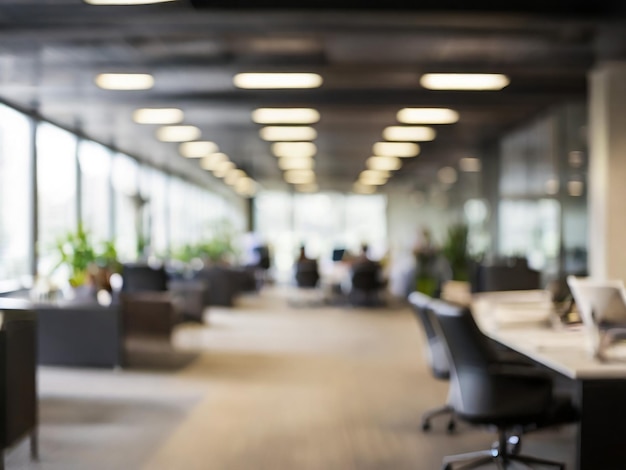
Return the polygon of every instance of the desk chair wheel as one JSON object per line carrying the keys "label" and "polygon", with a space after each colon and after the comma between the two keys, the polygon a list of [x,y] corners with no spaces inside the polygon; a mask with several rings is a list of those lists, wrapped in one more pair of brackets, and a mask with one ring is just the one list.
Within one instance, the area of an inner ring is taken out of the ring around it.
{"label": "desk chair wheel", "polygon": [[521,451],[521,440],[520,436],[516,435],[513,435],[508,437],[507,441],[507,445],[509,446],[508,452],[512,455],[519,455]]}
{"label": "desk chair wheel", "polygon": [[450,463],[443,465],[441,470],[452,470],[452,464]]}
{"label": "desk chair wheel", "polygon": [[447,431],[448,433],[452,433],[455,431],[456,427],[456,422],[454,419],[450,419],[448,422],[447,427]]}
{"label": "desk chair wheel", "polygon": [[422,431],[426,432],[430,430],[431,429],[431,425],[429,420],[423,420],[421,424],[421,427]]}

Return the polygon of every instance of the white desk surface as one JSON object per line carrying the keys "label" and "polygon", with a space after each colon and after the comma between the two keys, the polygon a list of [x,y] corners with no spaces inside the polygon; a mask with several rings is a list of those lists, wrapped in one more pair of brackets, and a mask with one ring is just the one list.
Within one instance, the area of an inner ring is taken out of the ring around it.
{"label": "white desk surface", "polygon": [[609,360],[602,362],[592,357],[589,351],[587,334],[582,326],[572,327],[562,326],[552,327],[549,322],[532,321],[537,319],[537,312],[529,303],[528,315],[530,322],[521,321],[525,309],[517,305],[514,310],[515,318],[508,322],[502,312],[496,313],[491,305],[488,309],[484,305],[473,303],[472,310],[477,323],[483,332],[495,340],[568,377],[575,379],[626,379],[626,345],[616,345],[611,347],[607,353]]}

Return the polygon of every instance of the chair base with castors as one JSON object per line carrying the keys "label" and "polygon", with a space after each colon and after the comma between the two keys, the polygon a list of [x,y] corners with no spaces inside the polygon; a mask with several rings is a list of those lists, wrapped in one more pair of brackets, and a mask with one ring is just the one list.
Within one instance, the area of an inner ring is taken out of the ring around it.
{"label": "chair base with castors", "polygon": [[456,428],[456,423],[454,415],[454,411],[452,407],[448,405],[446,405],[428,411],[423,414],[422,417],[421,427],[424,432],[431,430],[431,419],[440,416],[445,415],[449,415],[449,420],[447,426],[447,432],[452,433]]}
{"label": "chair base with castors", "polygon": [[508,436],[506,430],[500,428],[498,441],[493,445],[491,449],[448,456],[444,457],[443,461],[442,470],[467,470],[477,468],[490,463],[495,463],[498,470],[504,470],[509,468],[509,463],[518,462],[532,469],[534,464],[542,467],[551,467],[560,470],[565,470],[565,464],[560,462],[529,456],[519,454],[521,444],[518,436],[514,435]]}

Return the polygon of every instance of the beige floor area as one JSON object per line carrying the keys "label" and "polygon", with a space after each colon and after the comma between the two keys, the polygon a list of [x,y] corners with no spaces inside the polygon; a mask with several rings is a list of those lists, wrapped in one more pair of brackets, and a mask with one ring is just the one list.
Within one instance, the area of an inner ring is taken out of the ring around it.
{"label": "beige floor area", "polygon": [[[5,454],[8,469],[96,469],[327,470],[438,469],[444,454],[488,448],[494,435],[461,424],[454,435],[445,434],[445,419],[435,421],[433,430],[425,435],[419,427],[422,412],[445,401],[448,384],[434,380],[426,367],[420,332],[411,311],[404,307],[389,309],[358,309],[331,307],[290,307],[288,300],[293,293],[274,288],[243,298],[234,309],[212,308],[207,311],[207,325],[182,325],[174,334],[174,351],[143,351],[129,368],[121,371],[42,368],[39,374],[40,416],[40,461],[31,463],[26,442]],[[525,437],[523,450],[539,455],[571,462],[574,442],[574,428],[569,427]]]}

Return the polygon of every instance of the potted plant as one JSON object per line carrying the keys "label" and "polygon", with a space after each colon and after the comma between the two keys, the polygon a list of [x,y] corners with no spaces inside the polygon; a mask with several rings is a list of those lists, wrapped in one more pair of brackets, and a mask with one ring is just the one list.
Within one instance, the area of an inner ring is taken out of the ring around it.
{"label": "potted plant", "polygon": [[96,260],[96,253],[89,234],[80,223],[76,232],[70,232],[57,241],[57,249],[61,259],[53,269],[53,272],[62,266],[67,266],[69,269],[69,284],[74,288],[87,284],[89,280],[89,268]]}
{"label": "potted plant", "polygon": [[71,287],[76,290],[83,290],[88,289],[92,294],[102,289],[111,291],[109,280],[110,274],[121,271],[121,265],[118,260],[116,247],[113,241],[103,242],[99,250],[95,248],[88,231],[80,224],[75,232],[70,232],[56,242],[60,260],[54,268],[53,272],[65,265],[69,271],[68,281]]}
{"label": "potted plant", "polygon": [[469,258],[467,250],[468,228],[467,224],[458,223],[449,227],[446,240],[442,247],[442,253],[447,260],[451,271],[451,280],[460,281],[469,281]]}

